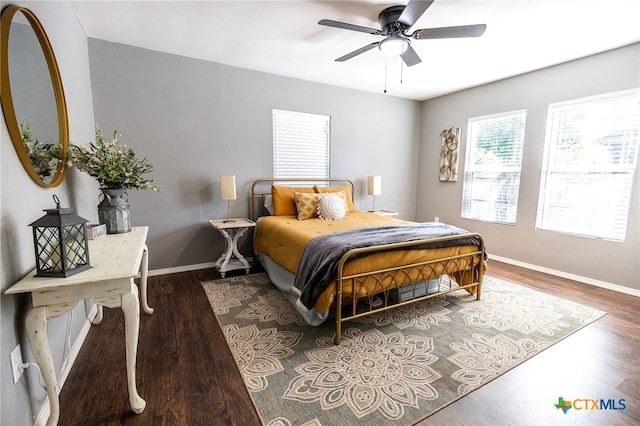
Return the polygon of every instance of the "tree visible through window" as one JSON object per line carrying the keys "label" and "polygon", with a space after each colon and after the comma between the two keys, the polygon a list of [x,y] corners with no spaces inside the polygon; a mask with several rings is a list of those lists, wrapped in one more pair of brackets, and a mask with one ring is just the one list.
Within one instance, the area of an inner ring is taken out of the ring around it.
{"label": "tree visible through window", "polygon": [[273,109],[273,145],[274,177],[281,178],[301,177],[306,178],[329,178],[330,116]]}
{"label": "tree visible through window", "polygon": [[515,224],[516,218],[526,116],[526,110],[469,119],[463,188],[462,217],[466,218],[506,224]]}
{"label": "tree visible through window", "polygon": [[537,219],[537,228],[586,236],[623,241],[625,237],[630,206],[634,173],[636,168],[640,138],[640,95],[638,89],[591,98],[550,105]]}

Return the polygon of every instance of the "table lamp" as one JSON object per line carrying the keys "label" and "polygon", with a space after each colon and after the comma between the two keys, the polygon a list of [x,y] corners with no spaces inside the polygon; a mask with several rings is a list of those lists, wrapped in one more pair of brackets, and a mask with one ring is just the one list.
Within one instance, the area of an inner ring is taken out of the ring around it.
{"label": "table lamp", "polygon": [[236,192],[235,175],[221,175],[220,179],[221,187],[221,198],[227,201],[227,220],[224,222],[233,222],[234,220],[230,219],[230,200],[236,200]]}
{"label": "table lamp", "polygon": [[367,181],[367,193],[372,196],[372,210],[370,211],[375,211],[375,195],[381,195],[381,176],[368,176]]}

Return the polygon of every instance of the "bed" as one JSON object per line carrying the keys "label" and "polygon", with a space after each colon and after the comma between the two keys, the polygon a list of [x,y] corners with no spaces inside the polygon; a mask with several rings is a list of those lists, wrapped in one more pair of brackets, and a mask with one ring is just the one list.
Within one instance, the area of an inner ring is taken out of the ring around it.
{"label": "bed", "polygon": [[256,222],[253,247],[257,259],[267,272],[271,281],[289,300],[309,325],[316,326],[335,315],[335,343],[340,344],[342,323],[362,317],[456,291],[467,291],[480,299],[482,282],[487,265],[483,236],[446,224],[433,222],[427,223],[410,222],[365,211],[355,210],[354,205],[354,183],[347,179],[264,178],[254,181],[251,188],[251,216]]}

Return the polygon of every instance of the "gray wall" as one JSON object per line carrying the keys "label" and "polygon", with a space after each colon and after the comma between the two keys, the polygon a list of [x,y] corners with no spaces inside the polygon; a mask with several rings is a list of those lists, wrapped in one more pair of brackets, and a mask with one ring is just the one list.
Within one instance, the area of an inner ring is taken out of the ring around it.
{"label": "gray wall", "polygon": [[[91,184],[75,183],[73,173],[59,188],[45,189],[33,183],[22,167],[14,150],[2,115],[0,127],[0,170],[1,206],[0,249],[1,253],[0,278],[0,290],[5,290],[34,267],[33,242],[29,223],[43,215],[42,209],[55,207],[51,196],[57,193],[64,206],[74,207],[79,215],[93,221],[98,220],[95,205],[95,190]],[[93,113],[86,37],[68,3],[64,2],[12,2],[30,8],[43,24],[54,50],[62,78],[68,108],[70,137],[74,140],[90,140],[93,136]],[[24,333],[24,315],[30,304],[29,298],[24,296],[7,296],[2,293],[0,307],[0,379],[1,391],[0,408],[1,414],[0,425],[27,425],[33,423],[32,413],[37,414],[44,400],[45,392],[38,383],[37,370],[30,367],[17,384],[13,383],[9,358],[10,352],[17,344],[21,344],[24,361],[34,361]],[[69,341],[74,344],[90,308],[90,303],[80,303],[71,313],[49,320],[48,333],[56,370],[61,371],[63,363],[69,353],[65,343],[67,330],[69,325]],[[4,8],[10,2],[2,2],[0,6]]]}
{"label": "gray wall", "polygon": [[[412,219],[415,211],[415,183],[420,132],[421,103],[378,94],[373,94],[262,73],[89,38],[89,51],[96,121],[106,134],[116,129],[122,134],[122,141],[135,149],[138,155],[148,157],[155,167],[153,177],[164,192],[138,191],[129,194],[133,225],[149,225],[150,269],[161,269],[213,262],[224,250],[224,240],[208,223],[209,219],[226,217],[227,203],[220,199],[219,175],[236,174],[238,200],[231,203],[231,216],[248,216],[250,184],[254,179],[273,176],[272,153],[272,108],[331,115],[331,176],[351,178],[356,184],[357,204],[363,208],[370,206],[371,198],[366,196],[366,176],[375,174],[383,176],[383,194],[376,199],[376,207],[399,210],[401,217]],[[250,255],[251,249],[247,238],[242,251]]]}
{"label": "gray wall", "polygon": [[[598,94],[640,87],[640,43],[631,46],[435,99],[426,101],[423,106],[421,143],[418,182],[416,220],[433,220],[434,216],[467,229],[481,232],[485,238],[490,254],[562,272],[635,289],[640,289],[640,174],[636,173],[626,241],[622,243],[535,230],[536,213],[545,135],[547,109],[549,104]],[[526,108],[527,118],[517,220],[515,226],[500,225],[460,218],[462,194],[467,124],[470,117],[508,111]],[[444,129],[455,125],[462,128],[459,175],[459,181],[455,183],[441,183],[438,179],[440,144],[439,134]]]}

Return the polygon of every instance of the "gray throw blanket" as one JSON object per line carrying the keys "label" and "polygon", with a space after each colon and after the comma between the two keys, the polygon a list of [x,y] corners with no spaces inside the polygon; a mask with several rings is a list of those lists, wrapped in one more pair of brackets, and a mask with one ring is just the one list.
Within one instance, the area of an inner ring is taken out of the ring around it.
{"label": "gray throw blanket", "polygon": [[[306,246],[301,258],[295,278],[294,286],[300,294],[298,304],[310,310],[314,307],[319,296],[336,276],[338,263],[341,257],[351,249],[440,237],[465,234],[470,232],[451,225],[433,222],[415,224],[371,227],[323,235],[313,238]],[[436,248],[469,245],[481,246],[478,237],[471,237],[425,244],[414,248]]]}

